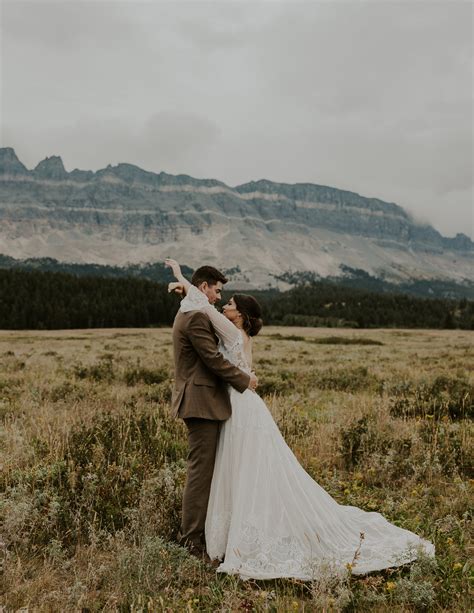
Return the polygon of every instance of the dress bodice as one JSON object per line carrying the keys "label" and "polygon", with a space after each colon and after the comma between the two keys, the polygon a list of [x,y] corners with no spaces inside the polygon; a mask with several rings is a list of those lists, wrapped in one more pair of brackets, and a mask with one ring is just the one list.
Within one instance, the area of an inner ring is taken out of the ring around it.
{"label": "dress bodice", "polygon": [[238,336],[234,342],[230,347],[226,347],[222,339],[219,339],[219,350],[226,359],[240,369],[248,374],[252,372],[245,356],[243,333],[238,329]]}

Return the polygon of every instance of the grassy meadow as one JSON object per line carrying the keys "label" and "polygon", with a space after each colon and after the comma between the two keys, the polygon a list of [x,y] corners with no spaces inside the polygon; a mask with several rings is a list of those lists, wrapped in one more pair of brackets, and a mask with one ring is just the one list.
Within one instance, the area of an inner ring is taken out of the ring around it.
{"label": "grassy meadow", "polygon": [[288,580],[256,582],[218,575],[175,544],[185,473],[186,442],[183,424],[169,417],[172,376],[171,330],[167,329],[132,329],[0,332],[0,432],[1,478],[0,501],[1,611],[67,611],[468,611],[473,605],[469,598],[469,557],[473,475],[472,420],[474,401],[474,332],[451,330],[358,330],[267,327],[254,341],[254,366],[260,379],[260,388],[284,436],[304,467],[338,502],[381,512],[391,521],[435,542],[437,559],[421,559],[410,566],[357,578],[350,576],[336,581],[317,577],[310,583]]}

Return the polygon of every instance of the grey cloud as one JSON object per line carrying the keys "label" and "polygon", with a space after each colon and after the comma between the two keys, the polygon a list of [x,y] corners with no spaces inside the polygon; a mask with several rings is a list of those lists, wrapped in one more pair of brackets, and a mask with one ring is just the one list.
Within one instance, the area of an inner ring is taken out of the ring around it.
{"label": "grey cloud", "polygon": [[97,168],[124,160],[148,169],[213,177],[233,185],[261,177],[284,182],[306,181],[331,185],[395,202],[429,219],[443,232],[469,231],[472,203],[472,4],[384,2],[237,3],[75,2],[4,3],[2,33],[2,143],[15,147],[29,166],[52,153],[61,154],[67,167]]}
{"label": "grey cloud", "polygon": [[159,156],[168,164],[176,168],[179,163],[188,164],[193,156],[199,157],[208,153],[208,149],[216,143],[220,133],[219,129],[215,122],[191,113],[179,113],[171,111],[163,111],[152,116],[146,123],[142,131],[141,147],[151,154],[157,151]]}
{"label": "grey cloud", "polygon": [[13,2],[2,2],[2,6],[4,25],[2,32],[3,36],[20,41],[29,46],[39,45],[56,49],[60,48],[66,51],[87,45],[107,46],[111,31],[116,39],[126,40],[136,28],[128,15],[120,10],[120,4],[112,7],[110,3],[104,2],[89,3],[83,2],[60,2],[48,1],[36,2],[20,0]]}
{"label": "grey cloud", "polygon": [[250,37],[249,32],[245,24],[239,24],[234,21],[225,22],[205,21],[197,21],[188,16],[180,20],[179,25],[181,31],[184,37],[188,39],[193,46],[204,52],[210,52],[214,51],[218,53],[224,48],[240,47],[246,44]]}
{"label": "grey cloud", "polygon": [[195,157],[207,156],[218,142],[220,132],[219,128],[213,121],[195,114],[189,113],[182,114],[174,111],[163,111],[152,116],[146,120],[138,120],[131,122],[128,117],[121,116],[105,119],[86,117],[80,119],[72,125],[65,125],[53,131],[48,131],[37,126],[33,132],[23,130],[19,127],[11,131],[8,127],[4,136],[10,143],[14,133],[18,142],[17,153],[29,167],[33,167],[39,161],[30,145],[31,139],[42,142],[44,149],[42,156],[57,154],[62,156],[66,169],[71,170],[76,167],[84,169],[105,167],[108,163],[131,162],[156,172],[163,170],[177,174],[187,171]]}

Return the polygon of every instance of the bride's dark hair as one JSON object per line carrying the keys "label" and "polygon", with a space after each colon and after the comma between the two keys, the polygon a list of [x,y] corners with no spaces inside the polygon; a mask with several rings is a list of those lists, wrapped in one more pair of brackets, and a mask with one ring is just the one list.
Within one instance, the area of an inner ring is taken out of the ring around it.
{"label": "bride's dark hair", "polygon": [[242,316],[243,320],[243,328],[249,336],[256,336],[263,326],[262,315],[262,311],[261,307],[255,298],[252,296],[244,294],[234,294],[233,296],[237,309]]}

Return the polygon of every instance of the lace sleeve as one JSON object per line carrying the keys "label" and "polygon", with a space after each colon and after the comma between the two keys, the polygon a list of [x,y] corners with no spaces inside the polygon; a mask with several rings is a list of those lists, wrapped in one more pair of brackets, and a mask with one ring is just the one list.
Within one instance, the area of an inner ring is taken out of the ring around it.
{"label": "lace sleeve", "polygon": [[185,298],[182,300],[180,310],[184,312],[198,310],[206,314],[209,318],[214,328],[216,333],[224,345],[228,350],[232,350],[240,340],[241,336],[237,327],[231,322],[213,306],[209,303],[207,297],[199,290],[195,286],[191,285]]}
{"label": "lace sleeve", "polygon": [[209,318],[214,328],[216,333],[224,345],[228,350],[232,350],[241,339],[241,335],[238,328],[213,306],[208,303],[202,310]]}

